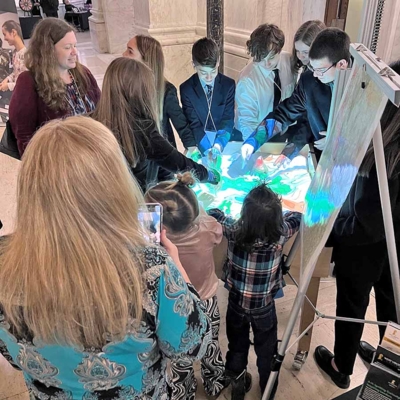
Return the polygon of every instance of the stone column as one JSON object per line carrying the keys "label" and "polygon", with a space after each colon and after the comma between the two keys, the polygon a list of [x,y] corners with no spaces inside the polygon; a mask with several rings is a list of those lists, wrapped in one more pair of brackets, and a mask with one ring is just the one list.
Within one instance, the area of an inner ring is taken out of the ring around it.
{"label": "stone column", "polygon": [[224,71],[224,0],[207,0],[207,36],[215,40],[220,50],[220,63],[219,70],[222,74]]}
{"label": "stone column", "polygon": [[133,34],[147,34],[159,40],[163,47],[166,67],[165,74],[167,79],[177,87],[192,74],[194,74],[191,57],[191,49],[194,42],[197,38],[196,34],[197,18],[197,0],[133,0],[135,13],[133,24]]}
{"label": "stone column", "polygon": [[103,11],[103,0],[92,0],[92,7],[91,11],[92,15],[89,19],[90,33],[93,46],[97,52],[102,53],[110,53],[109,47],[107,31]]}

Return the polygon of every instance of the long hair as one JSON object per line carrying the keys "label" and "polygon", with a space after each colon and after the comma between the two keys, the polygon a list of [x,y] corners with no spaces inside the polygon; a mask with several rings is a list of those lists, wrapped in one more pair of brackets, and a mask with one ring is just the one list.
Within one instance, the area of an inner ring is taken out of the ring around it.
{"label": "long hair", "polygon": [[[68,105],[65,99],[66,90],[65,85],[59,74],[58,65],[55,50],[55,46],[68,32],[75,32],[74,28],[63,20],[55,18],[46,18],[38,23],[34,29],[25,58],[25,65],[30,70],[33,75],[38,93],[48,107],[54,110],[65,109]],[[83,66],[77,60],[76,67],[70,70],[82,96],[87,93],[89,83],[87,74]]]}
{"label": "long hair", "polygon": [[[400,109],[392,103],[388,101],[380,121],[381,125],[384,150],[387,173],[388,178],[394,177],[393,176],[397,166],[400,161]],[[368,177],[371,170],[375,163],[375,156],[372,141],[360,166],[359,175]],[[400,60],[391,64],[390,66],[396,73],[400,74]]]}
{"label": "long hair", "polygon": [[283,227],[283,219],[281,202],[279,196],[270,189],[265,183],[261,183],[250,191],[244,200],[240,217],[238,221],[238,229],[235,242],[240,247],[250,252],[254,245],[258,241],[272,244],[278,242],[281,236]]}
{"label": "long hair", "polygon": [[18,180],[17,221],[15,232],[3,243],[0,254],[0,303],[4,310],[7,320],[22,334],[25,326],[37,338],[47,343],[61,343],[100,347],[105,344],[104,333],[120,340],[124,337],[129,319],[140,320],[142,312],[142,264],[139,249],[146,245],[138,219],[138,208],[144,201],[139,188],[130,173],[118,144],[111,132],[101,124],[86,117],[72,117],[65,120],[56,120],[47,124],[36,133],[24,154]]}
{"label": "long hair", "polygon": [[159,121],[156,110],[156,93],[153,74],[149,67],[141,62],[131,59],[122,57],[112,61],[105,73],[102,90],[102,94],[92,117],[106,126],[112,131],[117,139],[128,162],[133,167],[145,157],[145,148],[149,141],[145,132],[155,126],[159,127]]}
{"label": "long hair", "polygon": [[322,21],[318,20],[311,20],[307,21],[301,25],[295,34],[293,42],[292,57],[292,70],[296,75],[303,66],[303,65],[299,58],[297,57],[297,53],[295,47],[295,42],[301,41],[305,44],[310,47],[314,39],[318,34],[320,32],[326,28],[326,25]]}
{"label": "long hair", "polygon": [[20,24],[13,20],[8,20],[3,23],[2,28],[4,28],[7,32],[11,33],[13,29],[14,30],[15,30],[17,34],[22,41],[22,42],[24,41],[23,38],[22,30]]}
{"label": "long hair", "polygon": [[163,207],[163,223],[171,233],[184,233],[192,226],[194,221],[199,216],[199,205],[195,193],[190,187],[195,184],[195,179],[190,172],[186,172],[178,176],[177,182],[162,182],[153,187],[146,192],[145,197],[146,201],[152,203],[160,203]]}
{"label": "long hair", "polygon": [[155,86],[157,94],[157,111],[161,122],[163,118],[164,98],[165,93],[166,81],[164,76],[165,62],[163,51],[160,42],[150,36],[142,35],[137,35],[136,37],[137,47],[141,55],[143,60],[150,68],[153,72],[155,81]]}

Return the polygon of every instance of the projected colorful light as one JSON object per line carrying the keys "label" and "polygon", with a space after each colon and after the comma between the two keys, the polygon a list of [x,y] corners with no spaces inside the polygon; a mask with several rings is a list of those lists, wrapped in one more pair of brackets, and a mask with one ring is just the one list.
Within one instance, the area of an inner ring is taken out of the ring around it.
{"label": "projected colorful light", "polygon": [[[217,186],[206,184],[198,184],[193,188],[200,202],[204,209],[218,208],[235,218],[239,217],[243,201],[248,192],[261,181],[265,181],[271,189],[282,197],[283,209],[302,212],[305,196],[311,181],[307,166],[307,159],[301,155],[297,157],[284,169],[275,168],[274,163],[278,156],[260,152],[255,153],[248,162],[243,162],[240,153],[240,143],[229,143],[222,156],[217,162],[215,166],[221,174],[221,183]],[[207,166],[208,160],[204,157],[200,162]]]}

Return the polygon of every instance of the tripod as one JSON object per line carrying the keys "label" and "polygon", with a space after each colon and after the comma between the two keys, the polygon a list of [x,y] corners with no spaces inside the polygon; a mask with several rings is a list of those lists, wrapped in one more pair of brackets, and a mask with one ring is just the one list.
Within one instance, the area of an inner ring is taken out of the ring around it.
{"label": "tripod", "polygon": [[[317,258],[325,244],[337,216],[347,196],[372,137],[373,142],[388,252],[398,321],[400,321],[400,280],[389,194],[380,121],[387,99],[398,105],[400,104],[400,77],[363,45],[352,44],[350,49],[354,60],[352,72],[331,129],[328,129],[327,145],[323,153],[306,197],[304,218],[301,228],[301,243],[303,272],[299,288],[282,341],[278,349],[267,385],[262,400],[269,399],[289,345],[289,341],[306,294],[314,269]],[[377,322],[345,318],[339,320],[362,323]],[[315,322],[305,330],[310,329]]]}

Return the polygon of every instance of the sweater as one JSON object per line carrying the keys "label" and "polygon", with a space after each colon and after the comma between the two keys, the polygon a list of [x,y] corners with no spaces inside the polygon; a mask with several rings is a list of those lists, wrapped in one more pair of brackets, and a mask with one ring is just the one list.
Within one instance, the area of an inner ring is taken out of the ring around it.
{"label": "sweater", "polygon": [[[49,108],[38,94],[34,77],[30,71],[25,71],[20,74],[15,86],[9,109],[9,118],[12,130],[17,140],[18,148],[21,156],[22,156],[28,143],[39,128],[49,121],[56,119],[61,119],[70,116],[70,108],[56,110]],[[101,92],[94,77],[88,69],[84,66],[88,79],[88,86],[87,97],[96,105],[100,97]]]}

